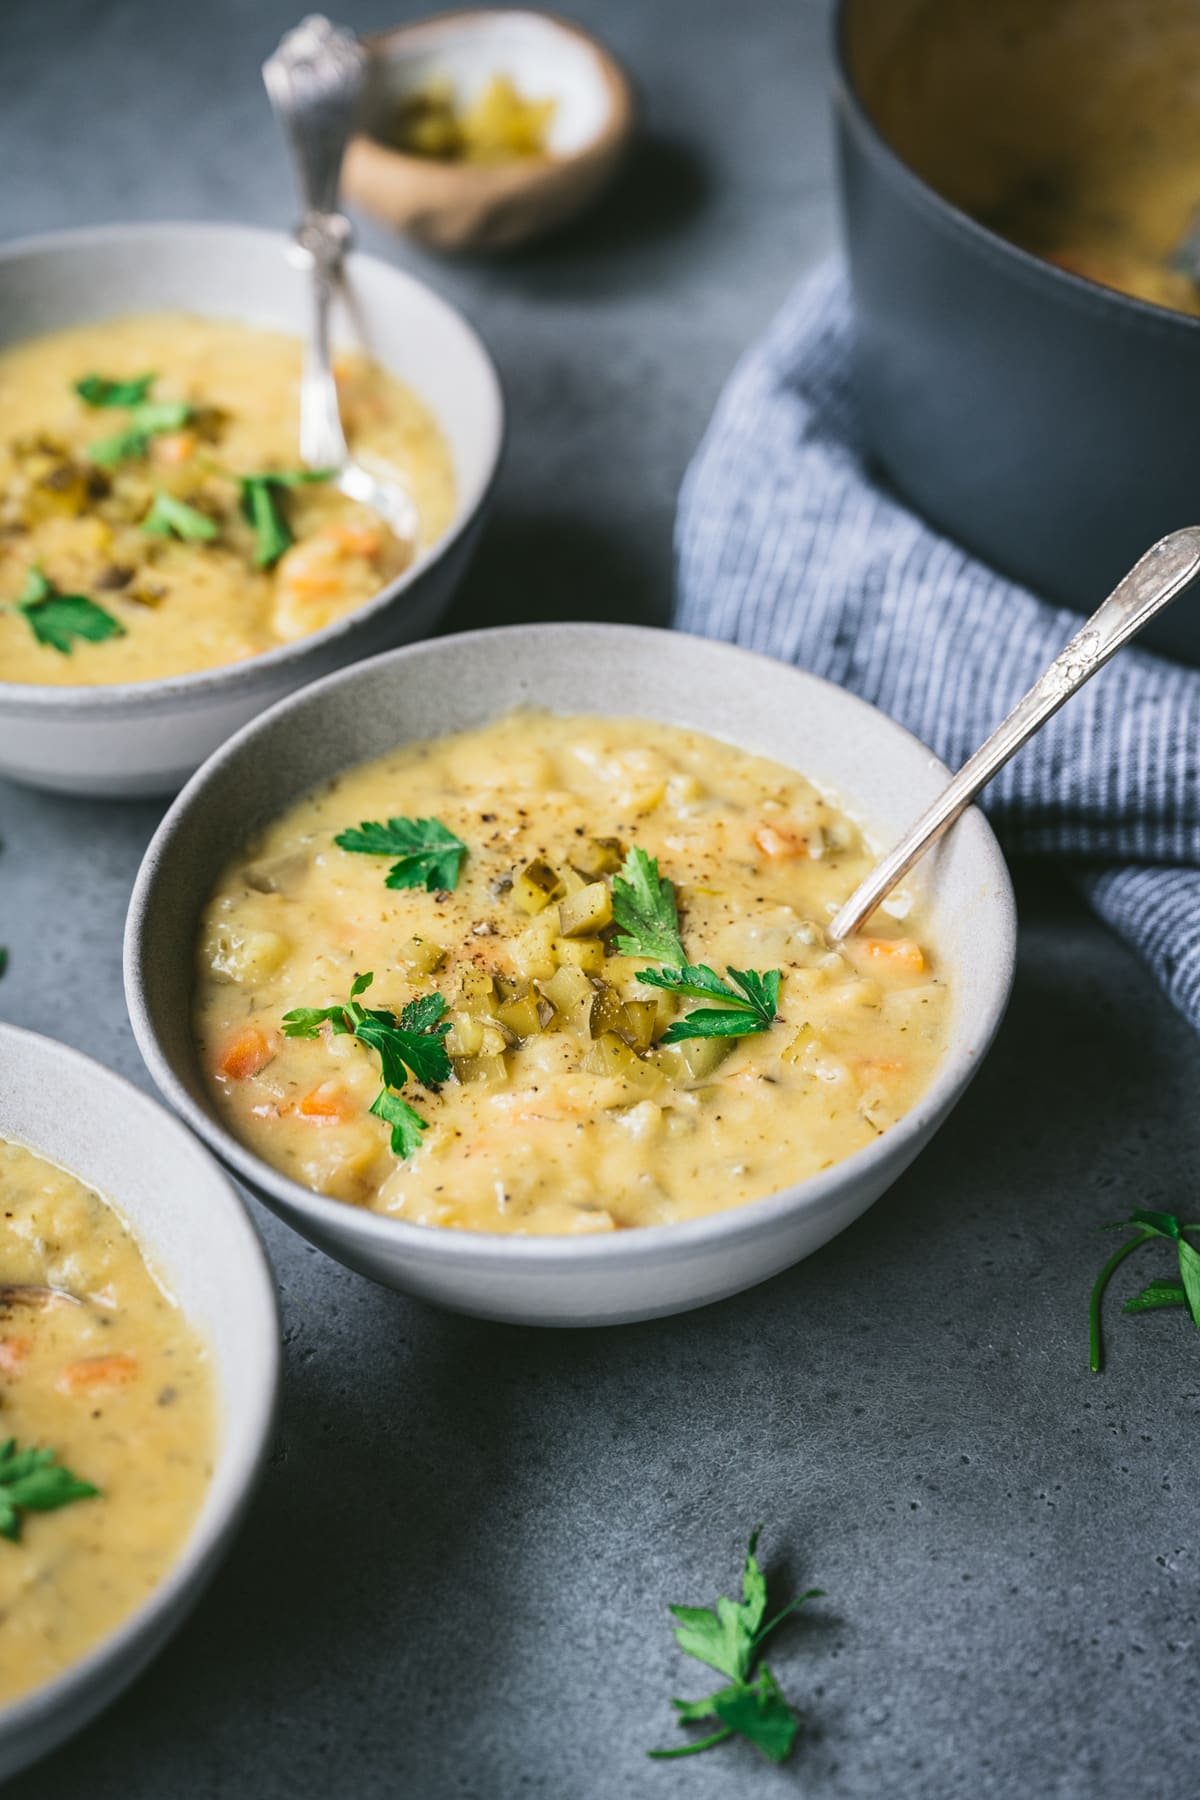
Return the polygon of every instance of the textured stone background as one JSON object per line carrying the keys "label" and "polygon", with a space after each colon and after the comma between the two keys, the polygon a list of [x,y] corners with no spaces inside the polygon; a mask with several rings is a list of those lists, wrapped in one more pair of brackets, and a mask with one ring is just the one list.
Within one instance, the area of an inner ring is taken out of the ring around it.
{"label": "textured stone background", "polygon": [[[1018,989],[998,1046],[955,1118],[911,1173],[865,1220],[808,1263],[757,1292],[693,1317],[603,1334],[533,1334],[428,1312],[340,1270],[260,1214],[284,1294],[287,1385],[276,1455],[247,1527],[205,1601],[156,1666],[101,1722],[10,1790],[14,1800],[392,1800],[764,1796],[1188,1800],[1200,1790],[1195,1703],[1198,1346],[1177,1314],[1113,1324],[1109,1374],[1086,1373],[1086,1292],[1103,1248],[1092,1229],[1138,1202],[1195,1209],[1200,1052],[1132,961],[1047,878],[1025,875]],[[552,244],[500,265],[439,264],[364,230],[364,243],[408,262],[466,309],[497,354],[512,406],[512,446],[492,524],[450,622],[460,625],[539,617],[666,617],[674,491],[726,369],[796,276],[832,242],[825,8],[806,0],[586,0],[575,9],[626,57],[642,83],[649,133],[639,164],[596,215]],[[6,234],[122,218],[225,217],[288,224],[293,206],[256,68],[298,10],[276,0],[177,7],[146,0],[8,0],[0,136]],[[120,998],[119,941],[126,896],[157,809],[95,806],[0,787],[0,939],[12,947],[0,1013],[90,1050],[145,1085]],[[772,1663],[810,1726],[794,1763],[776,1772],[739,1745],[676,1766],[645,1763],[642,1750],[672,1737],[667,1696],[703,1692],[704,1673],[672,1648],[666,1602],[706,1603],[734,1580],[745,1534],[758,1517],[778,1581],[822,1585],[829,1597],[780,1634]],[[355,25],[380,27],[406,8],[349,6]]]}

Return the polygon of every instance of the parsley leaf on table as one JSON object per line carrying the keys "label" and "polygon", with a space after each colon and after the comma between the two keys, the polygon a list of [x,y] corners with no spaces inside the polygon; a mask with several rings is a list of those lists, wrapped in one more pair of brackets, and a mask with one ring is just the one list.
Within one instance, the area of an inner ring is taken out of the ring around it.
{"label": "parsley leaf on table", "polygon": [[92,408],[117,407],[128,409],[144,403],[156,377],[154,373],[123,379],[111,379],[92,373],[74,382],[74,391]]}
{"label": "parsley leaf on table", "polygon": [[1100,1372],[1103,1366],[1101,1312],[1104,1293],[1112,1274],[1126,1257],[1156,1237],[1174,1243],[1180,1281],[1155,1280],[1125,1303],[1122,1312],[1134,1314],[1174,1305],[1185,1305],[1195,1326],[1200,1330],[1200,1254],[1187,1239],[1186,1232],[1200,1232],[1200,1223],[1183,1224],[1175,1214],[1149,1209],[1134,1209],[1128,1219],[1105,1228],[1111,1231],[1133,1226],[1138,1234],[1124,1242],[1104,1265],[1093,1287],[1089,1308],[1091,1372]]}
{"label": "parsley leaf on table", "polygon": [[792,1601],[770,1620],[766,1620],[767,1583],[755,1556],[761,1525],[750,1536],[743,1576],[743,1599],[739,1603],[722,1596],[712,1609],[672,1605],[669,1610],[678,1622],[674,1634],[681,1650],[727,1677],[728,1685],[697,1701],[672,1700],[679,1725],[718,1722],[716,1731],[680,1747],[648,1752],[652,1758],[667,1759],[696,1754],[737,1734],[750,1740],[772,1761],[783,1762],[792,1749],[800,1725],[766,1664],[754,1671],[764,1641],[785,1617],[809,1599],[820,1597],[821,1590],[812,1589]]}
{"label": "parsley leaf on table", "polygon": [[335,836],[335,844],[348,852],[396,858],[384,884],[391,889],[424,888],[429,891],[455,889],[468,846],[436,818],[391,817],[386,822],[364,821],[355,829],[349,829]]}
{"label": "parsley leaf on table", "polygon": [[48,1449],[17,1449],[15,1438],[0,1444],[0,1536],[14,1542],[21,1537],[21,1512],[52,1511],[75,1501],[97,1496],[100,1490],[79,1478],[57,1462],[57,1453]]}
{"label": "parsley leaf on table", "polygon": [[355,977],[347,1003],[324,1008],[297,1008],[285,1014],[282,1021],[285,1037],[315,1039],[327,1023],[336,1035],[352,1034],[379,1055],[384,1085],[370,1110],[390,1125],[392,1153],[404,1158],[418,1148],[427,1122],[393,1091],[404,1087],[409,1073],[428,1087],[449,1080],[452,1070],[443,1039],[450,1023],[442,1018],[447,1006],[441,994],[428,994],[408,1003],[398,1017],[388,1009],[365,1009],[359,998],[372,983],[374,974],[369,972]]}
{"label": "parsley leaf on table", "polygon": [[775,1018],[781,979],[781,970],[764,972],[727,969],[728,981],[723,981],[708,965],[638,971],[639,982],[690,997],[720,1001],[721,1009],[703,1007],[671,1023],[662,1041],[668,1044],[698,1037],[741,1037],[769,1029]]}
{"label": "parsley leaf on table", "polygon": [[667,964],[684,965],[686,960],[680,936],[676,898],[672,883],[660,875],[657,860],[636,846],[629,850],[620,873],[614,876],[612,887],[613,916],[621,934],[616,939],[616,948],[622,954],[648,957]]}
{"label": "parsley leaf on table", "polygon": [[207,514],[166,492],[160,490],[156,494],[152,504],[141,523],[141,529],[148,534],[163,536],[175,536],[186,541],[205,542],[213,540],[218,534],[218,525]]}
{"label": "parsley leaf on table", "polygon": [[192,415],[192,405],[184,401],[145,402],[131,408],[128,423],[124,430],[88,445],[87,454],[92,462],[109,468],[123,461],[138,459],[148,453],[151,437],[180,429]]}
{"label": "parsley leaf on table", "polygon": [[328,481],[336,471],[332,469],[305,469],[293,471],[273,471],[236,476],[241,492],[242,513],[255,529],[256,541],[254,560],[258,567],[265,568],[273,566],[294,541],[294,535],[282,506],[281,491],[307,484]]}
{"label": "parsley leaf on table", "polygon": [[71,654],[75,639],[98,642],[125,635],[125,629],[116,618],[85,595],[63,595],[37,567],[29,569],[24,591],[16,603],[17,610],[25,617],[38,643],[65,655]]}

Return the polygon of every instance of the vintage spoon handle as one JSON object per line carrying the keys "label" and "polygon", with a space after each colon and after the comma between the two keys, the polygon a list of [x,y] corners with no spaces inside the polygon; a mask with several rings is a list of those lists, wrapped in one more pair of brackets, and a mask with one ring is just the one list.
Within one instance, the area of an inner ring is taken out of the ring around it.
{"label": "vintage spoon handle", "polygon": [[263,81],[290,148],[303,210],[296,236],[297,255],[310,269],[313,310],[301,382],[301,457],[308,466],[340,468],[348,457],[330,354],[330,312],[351,235],[350,223],[336,208],[343,155],[366,83],[367,51],[351,32],[335,27],[322,15],[312,15],[286,35],[263,67]]}
{"label": "vintage spoon handle", "polygon": [[1200,575],[1200,527],[1188,527],[1167,535],[1143,555],[998,728],[973,755],[895,847],[879,863],[842,906],[828,930],[835,941],[853,933],[935,842],[940,838],[1001,768],[1083,684]]}

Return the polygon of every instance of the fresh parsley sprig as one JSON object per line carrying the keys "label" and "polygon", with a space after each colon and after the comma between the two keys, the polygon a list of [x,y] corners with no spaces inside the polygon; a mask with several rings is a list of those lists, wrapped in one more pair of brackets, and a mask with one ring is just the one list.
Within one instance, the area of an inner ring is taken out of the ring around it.
{"label": "fresh parsley sprig", "polygon": [[235,476],[241,490],[241,507],[243,514],[254,528],[256,536],[254,560],[257,567],[272,567],[295,540],[282,501],[283,492],[305,484],[325,482],[337,471],[330,469],[303,469],[290,471],[271,471]]}
{"label": "fresh parsley sprig", "polygon": [[1157,1279],[1124,1303],[1122,1311],[1130,1315],[1170,1306],[1186,1306],[1194,1325],[1200,1329],[1200,1254],[1187,1239],[1186,1234],[1200,1232],[1200,1223],[1183,1224],[1175,1214],[1148,1209],[1135,1209],[1128,1219],[1103,1228],[1110,1231],[1134,1227],[1138,1234],[1124,1243],[1105,1263],[1093,1287],[1089,1308],[1090,1364],[1093,1373],[1100,1372],[1103,1366],[1103,1346],[1101,1316],[1104,1293],[1114,1271],[1130,1254],[1156,1237],[1175,1243],[1180,1281]]}
{"label": "fresh parsley sprig", "polygon": [[719,1002],[719,1007],[700,1008],[671,1023],[662,1041],[667,1044],[699,1037],[740,1037],[768,1030],[775,1020],[782,973],[779,969],[764,972],[727,969],[728,982],[722,980],[709,966],[688,966],[638,971],[637,981],[682,995]]}
{"label": "fresh parsley sprig", "polygon": [[672,883],[660,875],[657,861],[637,845],[629,850],[620,873],[613,877],[612,890],[613,917],[622,934],[616,937],[616,948],[621,954],[647,957],[665,964],[684,965],[686,960],[680,935],[676,897]]}
{"label": "fresh parsley sprig", "polygon": [[211,542],[218,534],[218,524],[205,513],[172,495],[159,489],[141,524],[142,531],[152,535],[168,537],[173,535],[185,541],[198,542]]}
{"label": "fresh parsley sprig", "polygon": [[677,902],[673,884],[661,875],[657,861],[636,845],[630,850],[620,873],[613,878],[613,916],[620,930],[615,946],[621,954],[649,957],[665,965],[661,970],[639,970],[636,980],[684,996],[719,1003],[695,1011],[671,1023],[662,1042],[673,1043],[699,1037],[741,1037],[766,1030],[774,1023],[782,972],[727,970],[728,981],[723,981],[710,966],[688,964],[680,935]]}
{"label": "fresh parsley sprig", "polygon": [[743,1598],[740,1603],[721,1596],[714,1609],[673,1605],[668,1609],[678,1622],[673,1635],[680,1649],[726,1677],[728,1685],[697,1701],[672,1700],[679,1725],[716,1723],[716,1729],[682,1746],[648,1751],[651,1758],[666,1760],[696,1754],[739,1734],[755,1744],[769,1759],[780,1764],[790,1754],[800,1725],[770,1669],[762,1663],[754,1673],[766,1637],[791,1613],[808,1600],[821,1596],[822,1590],[808,1589],[768,1621],[766,1580],[755,1556],[761,1525],[750,1536],[743,1576]]}
{"label": "fresh parsley sprig", "polygon": [[0,1536],[16,1543],[21,1536],[21,1514],[28,1512],[44,1512],[54,1510],[76,1501],[98,1496],[101,1490],[78,1477],[59,1463],[54,1450],[30,1448],[18,1450],[15,1438],[11,1438],[0,1444]]}
{"label": "fresh parsley sprig", "polygon": [[125,627],[110,613],[86,596],[61,593],[36,565],[28,571],[25,588],[16,603],[16,609],[25,617],[38,643],[65,655],[72,653],[75,640],[99,642],[125,635]]}
{"label": "fresh parsley sprig", "polygon": [[364,820],[357,828],[345,830],[334,838],[337,846],[348,852],[395,858],[384,885],[391,889],[424,888],[429,891],[455,889],[468,849],[467,845],[436,818],[391,817],[384,822]]}
{"label": "fresh parsley sprig", "polygon": [[74,382],[74,390],[87,405],[94,408],[110,407],[131,408],[144,403],[157,376],[152,372],[130,378],[107,378],[95,373],[89,374]]}
{"label": "fresh parsley sprig", "polygon": [[443,1039],[450,1022],[441,1020],[447,1004],[441,994],[428,994],[409,1003],[398,1017],[388,1009],[364,1009],[359,998],[373,982],[373,972],[355,976],[347,1003],[324,1008],[297,1008],[283,1016],[284,1035],[290,1038],[316,1038],[326,1023],[336,1035],[353,1035],[379,1055],[384,1086],[369,1110],[391,1126],[391,1147],[395,1155],[405,1158],[419,1148],[428,1123],[395,1091],[403,1088],[410,1073],[426,1086],[435,1086],[449,1079],[452,1071]]}

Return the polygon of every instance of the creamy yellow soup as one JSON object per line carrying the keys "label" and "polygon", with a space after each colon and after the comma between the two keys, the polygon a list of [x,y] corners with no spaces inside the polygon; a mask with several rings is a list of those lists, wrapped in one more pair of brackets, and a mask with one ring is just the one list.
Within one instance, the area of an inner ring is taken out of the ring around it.
{"label": "creamy yellow soup", "polygon": [[861,39],[852,47],[857,79],[870,112],[893,147],[934,189],[1005,237],[1072,272],[1170,309],[1200,315],[1200,244],[1196,240],[1200,146],[1200,14],[1191,0],[944,0],[908,0],[862,10]]}
{"label": "creamy yellow soup", "polygon": [[[168,1571],[190,1532],[211,1475],[216,1439],[215,1395],[205,1347],[150,1268],[117,1212],[79,1180],[19,1145],[0,1141],[0,1443],[53,1451],[60,1467],[99,1492],[46,1512],[19,1510],[17,1540],[0,1537],[0,1706],[61,1673],[146,1600]],[[49,1287],[73,1299],[37,1292]]]}
{"label": "creamy yellow soup", "polygon": [[[206,908],[197,962],[194,1028],[218,1107],[233,1132],[266,1161],[313,1190],[402,1220],[495,1233],[585,1233],[686,1220],[772,1192],[868,1146],[912,1107],[932,1076],[946,1039],[947,995],[935,952],[903,896],[852,944],[831,946],[825,926],[872,860],[857,825],[801,775],[698,733],[642,721],[518,712],[475,731],[409,746],[345,774],[291,809],[228,866]],[[639,980],[655,960],[619,949],[612,901],[634,848],[653,858],[675,896],[685,957],[728,983],[727,970],[780,971],[779,996],[765,1028],[739,1038],[664,1040],[701,1003]],[[356,974],[375,977],[357,1004],[398,1016],[410,1001],[438,993],[447,1002],[449,1078],[430,1084],[409,1077],[400,1093],[424,1122],[414,1150],[397,1155],[385,1120],[369,1111],[381,1091],[381,1056],[356,1033],[322,1024],[311,1038],[287,1036],[289,1011],[345,1005]],[[467,847],[459,868],[432,872],[447,887],[389,889],[389,857],[340,848],[334,838],[361,822],[434,818]]]}
{"label": "creamy yellow soup", "polygon": [[[284,523],[284,539],[262,531],[241,477],[299,471],[299,340],[228,320],[164,314],[122,319],[48,335],[0,352],[0,680],[56,685],[140,682],[240,661],[319,630],[368,600],[446,532],[454,514],[455,486],[450,449],[434,418],[412,392],[360,353],[338,357],[337,373],[343,420],[356,458],[408,488],[421,521],[417,542],[401,541],[371,510],[345,497],[327,480],[271,486],[265,502]],[[141,405],[159,409],[138,441],[139,405],[89,404],[75,389],[79,381],[131,382],[153,374]],[[22,607],[41,579],[60,596],[82,597],[89,608],[82,632],[56,633],[44,606]]]}

